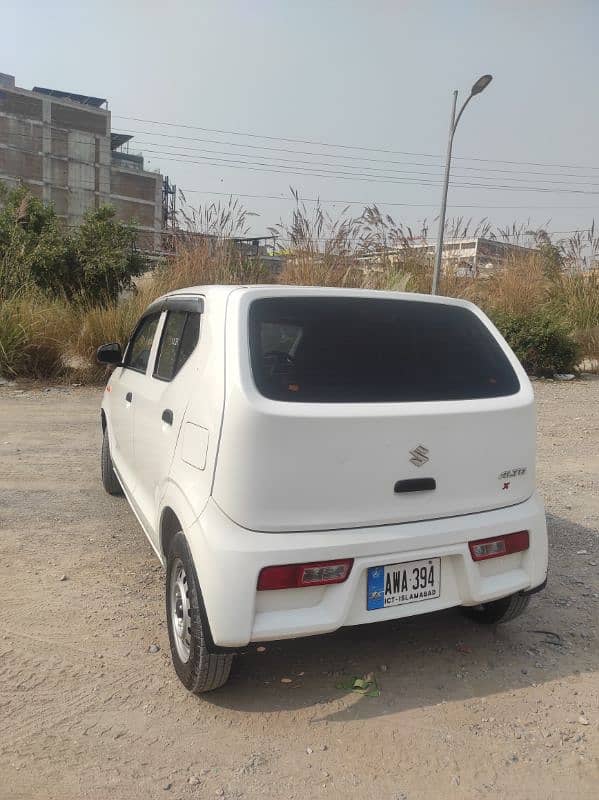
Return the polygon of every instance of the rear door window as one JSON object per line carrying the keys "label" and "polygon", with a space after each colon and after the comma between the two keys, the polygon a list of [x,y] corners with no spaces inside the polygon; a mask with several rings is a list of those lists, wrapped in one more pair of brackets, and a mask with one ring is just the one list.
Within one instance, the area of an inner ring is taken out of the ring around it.
{"label": "rear door window", "polygon": [[200,314],[180,311],[169,311],[166,318],[156,361],[154,377],[168,382],[173,379],[194,350],[199,338]]}
{"label": "rear door window", "polygon": [[477,316],[464,307],[422,301],[343,297],[283,297],[255,300],[250,307],[250,351],[254,380],[260,392],[271,399],[300,402],[407,402],[476,399],[511,395],[519,391],[519,381],[510,363],[493,335]]}

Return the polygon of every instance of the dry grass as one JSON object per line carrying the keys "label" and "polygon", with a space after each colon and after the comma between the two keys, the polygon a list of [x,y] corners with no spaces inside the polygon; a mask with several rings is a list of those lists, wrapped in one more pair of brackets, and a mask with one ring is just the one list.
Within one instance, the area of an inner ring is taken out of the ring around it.
{"label": "dry grass", "polygon": [[[103,374],[95,363],[95,349],[105,341],[126,342],[142,310],[155,298],[171,290],[196,285],[273,283],[276,279],[258,259],[244,258],[230,239],[246,234],[248,213],[232,201],[226,206],[212,205],[200,211],[185,213],[189,233],[177,237],[175,257],[137,281],[136,290],[115,305],[92,307],[69,305],[66,301],[50,300],[31,290],[21,290],[0,304],[0,374],[53,378],[77,374],[77,380],[97,380]],[[286,266],[275,281],[282,284],[351,287],[429,293],[432,280],[432,257],[416,246],[427,240],[429,231],[426,221],[418,232],[396,223],[375,206],[365,209],[360,217],[331,219],[319,206],[309,213],[296,196],[297,205],[288,225],[282,223],[272,231],[285,243]],[[474,301],[488,312],[520,316],[541,312],[560,320],[574,333],[587,359],[599,360],[599,274],[580,271],[576,266],[584,258],[596,258],[599,248],[593,227],[586,238],[577,235],[559,248],[574,266],[568,271],[550,271],[540,254],[513,260],[500,270],[481,278],[464,278],[449,268],[442,277],[441,293]],[[448,235],[494,235],[486,219],[474,228],[470,220],[455,220]],[[526,225],[515,225],[497,234],[497,238],[526,236]],[[547,242],[547,234],[539,231],[536,241]]]}
{"label": "dry grass", "polygon": [[33,377],[56,377],[63,373],[65,368],[64,353],[67,345],[76,339],[80,323],[79,314],[76,308],[61,300],[50,300],[37,293],[29,291],[18,293],[12,297],[3,301],[0,307],[0,374],[11,375],[25,375]]}

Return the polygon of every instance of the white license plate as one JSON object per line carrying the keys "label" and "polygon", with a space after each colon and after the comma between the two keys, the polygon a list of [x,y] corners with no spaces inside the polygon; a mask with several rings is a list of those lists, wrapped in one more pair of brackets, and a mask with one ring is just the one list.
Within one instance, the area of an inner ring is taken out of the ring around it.
{"label": "white license plate", "polygon": [[367,591],[367,610],[374,610],[437,598],[440,594],[441,580],[441,558],[433,558],[382,566],[368,568]]}

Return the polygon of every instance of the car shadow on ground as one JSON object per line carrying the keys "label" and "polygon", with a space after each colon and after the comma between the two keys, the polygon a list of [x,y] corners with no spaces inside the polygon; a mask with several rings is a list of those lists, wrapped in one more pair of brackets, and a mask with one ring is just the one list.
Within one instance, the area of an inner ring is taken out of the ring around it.
{"label": "car shadow on ground", "polygon": [[[597,637],[599,585],[592,547],[597,548],[597,531],[553,516],[550,522],[550,575],[547,590],[533,596],[525,614],[513,622],[497,626],[480,626],[465,618],[457,609],[388,622],[345,628],[328,635],[265,644],[262,652],[256,644],[244,649],[235,661],[230,682],[219,691],[202,696],[200,701],[244,712],[269,712],[313,708],[313,721],[346,721],[378,717],[408,709],[514,691],[599,669],[599,642]],[[380,690],[379,697],[366,697],[337,686],[372,672]]]}

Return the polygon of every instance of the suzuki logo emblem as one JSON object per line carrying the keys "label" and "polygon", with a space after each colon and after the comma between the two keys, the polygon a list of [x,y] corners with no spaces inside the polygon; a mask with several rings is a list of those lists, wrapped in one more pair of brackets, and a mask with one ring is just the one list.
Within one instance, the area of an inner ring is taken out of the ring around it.
{"label": "suzuki logo emblem", "polygon": [[429,450],[421,444],[417,446],[417,447],[410,451],[411,458],[409,459],[412,464],[417,467],[421,467],[430,460],[428,456]]}

